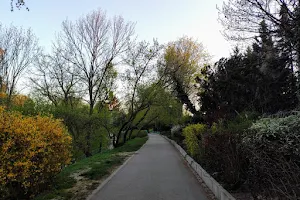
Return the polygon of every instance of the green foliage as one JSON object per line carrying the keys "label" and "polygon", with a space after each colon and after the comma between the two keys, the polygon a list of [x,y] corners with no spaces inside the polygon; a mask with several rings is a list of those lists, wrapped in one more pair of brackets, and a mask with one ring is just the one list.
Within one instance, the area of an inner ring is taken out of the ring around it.
{"label": "green foliage", "polygon": [[27,116],[33,116],[38,115],[47,116],[52,115],[55,109],[55,106],[53,105],[41,98],[27,98],[24,103],[25,104],[19,105],[13,105],[11,106],[11,110],[14,110],[19,112]]}
{"label": "green foliage", "polygon": [[147,128],[155,127],[157,131],[158,130],[169,130],[172,124],[179,124],[182,114],[182,105],[170,92],[159,86],[155,85],[151,85],[151,86],[143,88],[139,93],[140,96],[147,96],[151,95],[150,107],[149,110],[145,109],[139,113],[134,120],[135,125],[147,111],[147,114],[144,119],[142,123],[140,123],[140,127]]}
{"label": "green foliage", "polygon": [[244,112],[240,114],[233,119],[227,122],[226,121],[226,126],[220,127],[221,129],[222,130],[218,132],[226,132],[234,134],[239,134],[237,135],[244,133],[252,124],[258,117],[258,114],[255,112]]}
{"label": "green foliage", "polygon": [[211,130],[212,134],[214,134],[218,133],[223,132],[223,125],[220,123],[213,122],[212,127],[211,125]]}
{"label": "green foliage", "polygon": [[[15,105],[10,109],[20,112],[25,115],[30,116],[40,115],[47,116],[53,116],[58,119],[62,119],[73,139],[73,155],[74,159],[79,159],[86,156],[85,155],[88,151],[87,146],[90,141],[90,149],[91,153],[96,153],[107,148],[109,143],[109,139],[108,135],[117,131],[119,125],[118,122],[118,117],[123,113],[114,111],[109,111],[106,107],[100,110],[96,110],[91,116],[89,113],[89,109],[87,105],[81,104],[77,104],[75,107],[60,105],[55,106],[39,98],[35,99],[28,98],[23,105]],[[89,138],[87,142],[87,135],[90,134]]]}
{"label": "green foliage", "polygon": [[[198,134],[200,135],[191,134],[189,145],[186,145],[187,150],[194,158],[198,162],[211,174],[219,181],[222,182],[224,187],[231,190],[234,190],[240,187],[245,181],[247,177],[246,173],[248,169],[248,162],[244,150],[241,145],[242,136],[252,124],[257,115],[254,113],[245,112],[240,114],[232,120],[220,120],[212,124],[210,128],[206,126],[203,130],[205,134]],[[193,153],[188,149],[192,147],[192,151],[197,151]]]}
{"label": "green foliage", "polygon": [[252,44],[252,48],[248,48],[247,52],[243,54],[236,48],[234,54],[228,59],[223,58],[218,61],[213,68],[211,67],[203,68],[201,75],[197,78],[197,82],[201,85],[199,93],[201,105],[201,112],[205,115],[205,120],[211,124],[221,119],[231,119],[245,110],[257,112],[261,114],[266,113],[275,113],[279,111],[292,109],[296,107],[298,100],[296,96],[297,87],[296,86],[296,78],[292,68],[287,64],[288,60],[280,53],[279,49],[275,47],[272,37],[265,22],[261,21],[260,34],[256,41]]}
{"label": "green foliage", "polygon": [[181,104],[185,104],[187,108],[191,113],[196,114],[197,110],[189,98],[193,91],[192,85],[194,82],[195,75],[198,73],[203,64],[209,60],[209,55],[206,53],[202,44],[196,41],[191,38],[186,37],[182,37],[176,41],[169,43],[166,48],[159,70],[160,76],[164,77],[165,83],[168,87],[181,103]]}
{"label": "green foliage", "polygon": [[[245,142],[251,140],[251,143],[258,143],[262,142],[271,141],[282,140],[282,143],[287,143],[285,142],[289,141],[293,144],[298,144],[297,139],[297,135],[300,134],[300,125],[299,116],[298,114],[296,115],[291,115],[286,117],[280,118],[263,118],[259,120],[251,126],[250,130],[252,134],[246,136],[245,141]],[[287,145],[289,144],[284,144]]]}
{"label": "green foliage", "polygon": [[266,196],[293,199],[298,199],[300,195],[299,182],[300,184],[300,151],[299,153],[300,145],[300,116],[298,112],[297,114],[279,118],[263,118],[254,123],[245,135],[243,139],[243,147],[247,153],[250,164],[250,168],[248,176],[250,186],[254,194],[263,194]]}
{"label": "green foliage", "polygon": [[[73,140],[75,158],[79,158],[89,153],[93,153],[101,151],[100,144],[102,149],[108,146],[108,135],[107,131],[104,127],[108,122],[103,120],[111,120],[110,116],[108,115],[104,118],[103,114],[94,112],[93,115],[90,115],[87,107],[72,108],[59,106],[53,110],[53,115],[57,118],[63,119],[63,120],[72,136]],[[90,150],[89,147],[89,142],[90,144]]]}
{"label": "green foliage", "polygon": [[144,138],[136,138],[132,140],[130,140],[122,146],[114,149],[114,150],[111,151],[116,152],[129,152],[136,151],[146,142],[148,138],[146,137],[142,137]]}
{"label": "green foliage", "polygon": [[27,99],[24,103],[24,104],[20,106],[14,105],[12,106],[12,110],[18,111],[19,112],[23,114],[23,115],[32,116],[36,115],[39,113],[36,110],[35,106],[36,106],[35,102],[31,99]]}
{"label": "green foliage", "polygon": [[201,155],[202,147],[201,140],[201,136],[205,133],[207,132],[207,126],[203,124],[194,124],[188,126],[183,129],[183,136],[185,137],[184,142],[186,144],[188,152],[193,156]]}
{"label": "green foliage", "polygon": [[130,139],[133,139],[138,137],[139,138],[146,137],[148,134],[149,133],[145,130],[133,130],[132,134]]}
{"label": "green foliage", "polygon": [[91,166],[92,169],[87,172],[86,172],[81,175],[87,178],[92,180],[96,180],[101,178],[106,175],[109,174],[109,170],[111,170],[111,167],[117,165],[121,164],[124,160],[124,156],[115,155],[108,159],[103,162],[102,160],[100,163],[96,163],[92,165]]}

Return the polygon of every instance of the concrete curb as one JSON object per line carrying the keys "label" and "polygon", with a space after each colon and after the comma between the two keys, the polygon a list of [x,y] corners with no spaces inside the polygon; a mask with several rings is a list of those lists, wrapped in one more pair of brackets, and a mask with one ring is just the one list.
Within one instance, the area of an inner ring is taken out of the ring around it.
{"label": "concrete curb", "polygon": [[165,136],[162,136],[171,143],[180,153],[188,163],[191,167],[199,176],[207,186],[210,189],[217,199],[222,200],[235,200],[235,198],[227,191],[212,177],[192,158],[185,152],[185,150],[174,141],[170,139]]}
{"label": "concrete curb", "polygon": [[134,156],[147,144],[148,140],[141,146],[141,148],[135,152],[134,153],[133,155],[132,155],[120,166],[108,177],[89,195],[86,199],[87,200],[91,200],[93,196],[94,197],[109,181],[122,169]]}

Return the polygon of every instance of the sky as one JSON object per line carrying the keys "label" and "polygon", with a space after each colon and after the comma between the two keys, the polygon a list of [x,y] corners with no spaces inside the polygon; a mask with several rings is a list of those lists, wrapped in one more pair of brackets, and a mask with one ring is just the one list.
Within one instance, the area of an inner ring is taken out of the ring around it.
{"label": "sky", "polygon": [[122,15],[125,20],[137,23],[135,29],[140,40],[152,41],[154,37],[162,44],[175,40],[183,36],[192,37],[202,43],[211,56],[213,61],[215,61],[230,54],[232,47],[225,39],[221,33],[222,27],[218,20],[218,11],[216,6],[221,7],[223,0],[50,0],[27,0],[25,1],[30,10],[29,12],[24,8],[20,10],[15,9],[12,13],[10,7],[10,0],[0,0],[0,22],[4,25],[14,25],[32,29],[35,34],[39,39],[40,44],[47,50],[51,50],[51,42],[54,38],[56,33],[60,31],[61,23],[64,19],[75,20],[93,10],[100,8],[107,12],[107,16]]}

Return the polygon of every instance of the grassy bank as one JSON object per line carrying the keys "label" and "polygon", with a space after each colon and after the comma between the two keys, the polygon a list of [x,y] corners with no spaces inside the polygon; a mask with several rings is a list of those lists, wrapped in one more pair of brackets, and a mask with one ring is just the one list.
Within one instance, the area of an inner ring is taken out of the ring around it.
{"label": "grassy bank", "polygon": [[42,194],[35,198],[35,200],[62,199],[84,199],[109,175],[129,157],[133,152],[137,150],[148,140],[147,136],[142,138],[136,138],[129,141],[124,145],[120,147],[110,151],[104,153],[100,153],[88,158],[79,161],[67,167],[59,174],[54,178],[52,185],[50,190]]}

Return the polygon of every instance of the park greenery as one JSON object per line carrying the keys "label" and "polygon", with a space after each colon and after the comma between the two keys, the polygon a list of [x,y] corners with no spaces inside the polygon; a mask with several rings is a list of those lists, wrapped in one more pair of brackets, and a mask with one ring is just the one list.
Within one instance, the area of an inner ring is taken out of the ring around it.
{"label": "park greenery", "polygon": [[[209,54],[200,42],[185,36],[161,45],[155,39],[151,42],[138,40],[135,33],[134,23],[128,22],[120,16],[110,18],[101,10],[96,10],[74,21],[64,20],[50,52],[45,52],[32,31],[13,26],[0,25],[0,130],[0,197],[5,199],[32,198],[42,193],[38,198],[45,199],[60,196],[72,198],[72,186],[76,185],[76,180],[70,175],[81,170],[84,177],[97,180],[109,173],[110,169],[123,161],[126,156],[119,153],[137,150],[145,141],[146,132],[160,131],[173,139],[179,144],[217,180],[227,189],[234,193],[241,192],[250,193],[256,199],[300,199],[300,148],[299,115],[300,13],[299,0],[266,0],[227,0],[219,10],[219,20],[224,27],[224,36],[237,44],[229,58],[220,58],[216,63],[212,63]],[[25,78],[30,88],[29,94],[25,95],[18,92],[19,80]],[[17,8],[25,6],[24,1],[17,1]],[[16,191],[14,196],[10,195],[12,190]],[[51,188],[56,188],[54,193]]]}

